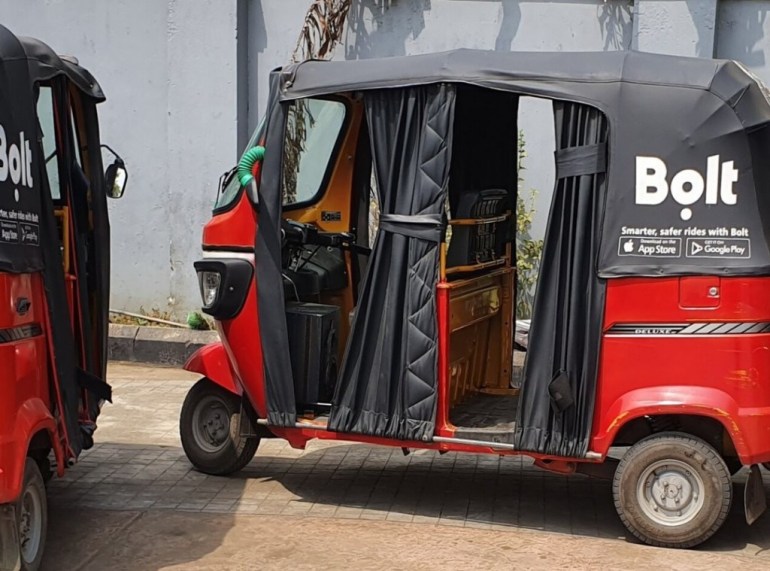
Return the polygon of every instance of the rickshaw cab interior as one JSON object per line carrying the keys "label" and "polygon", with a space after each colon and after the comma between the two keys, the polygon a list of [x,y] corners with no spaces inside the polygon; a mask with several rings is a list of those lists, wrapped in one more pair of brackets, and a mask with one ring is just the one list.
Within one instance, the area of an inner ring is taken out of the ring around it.
{"label": "rickshaw cab interior", "polygon": [[[443,306],[446,323],[447,369],[437,373],[446,377],[445,396],[439,404],[438,421],[453,430],[455,437],[488,442],[513,443],[519,396],[518,379],[514,379],[513,354],[514,312],[516,296],[516,222],[519,95],[460,83],[454,89],[454,109],[446,136],[448,160],[445,194],[432,217],[426,217],[416,234],[434,232],[439,251],[437,277],[438,300],[420,310],[436,322]],[[370,256],[383,222],[378,174],[373,162],[373,128],[364,109],[362,93],[350,92],[330,98],[308,98],[290,102],[283,153],[282,275],[297,418],[321,426],[326,426],[352,328],[361,308],[359,303],[367,278],[375,289],[386,285],[368,274]],[[420,151],[397,139],[392,142],[390,170],[409,168],[407,156]],[[392,200],[398,200],[399,185],[416,185],[413,179],[387,182],[394,186]],[[590,115],[586,109],[582,124],[572,125],[574,145]],[[403,222],[396,216],[385,217],[385,232]],[[386,295],[382,304],[405,303]],[[416,274],[407,280],[421,280]]]}

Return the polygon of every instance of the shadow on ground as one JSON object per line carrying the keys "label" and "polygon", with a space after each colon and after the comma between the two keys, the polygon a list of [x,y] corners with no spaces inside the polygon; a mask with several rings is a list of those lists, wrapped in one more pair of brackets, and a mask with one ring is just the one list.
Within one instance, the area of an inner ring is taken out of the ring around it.
{"label": "shadow on ground", "polygon": [[[316,452],[312,451],[296,458],[261,456],[242,472],[230,477],[247,481],[253,478],[268,478],[278,483],[302,502],[311,505],[309,513],[327,506],[334,516],[422,523],[453,524],[468,527],[514,527],[558,533],[633,541],[618,518],[612,499],[611,482],[579,475],[567,476],[549,473],[537,468],[527,458],[461,454],[440,455],[430,451],[420,451],[404,458],[400,449],[376,448],[354,445],[342,445]],[[751,549],[763,553],[770,549],[770,513],[751,526],[746,525],[743,508],[745,470],[734,479],[734,502],[727,520],[718,534],[698,549],[708,551],[729,551]],[[766,488],[769,475],[765,472]]]}
{"label": "shadow on ground", "polygon": [[[105,443],[97,445],[82,456],[80,462],[61,479],[52,480],[48,489],[49,519],[48,541],[42,567],[43,571],[93,569],[103,569],[102,560],[121,562],[118,568],[140,571],[154,571],[170,565],[181,565],[199,560],[219,547],[234,524],[235,516],[234,505],[243,495],[243,481],[212,477],[193,471],[180,447]],[[201,511],[216,517],[215,525],[196,524]]]}
{"label": "shadow on ground", "polygon": [[[61,481],[53,481],[50,492],[51,530],[44,569],[98,569],[100,561],[127,561],[126,569],[148,571],[199,560],[220,547],[239,514],[349,519],[488,529],[530,529],[577,536],[629,540],[613,506],[610,482],[581,476],[561,476],[538,470],[528,459],[419,451],[405,457],[400,450],[343,443],[312,443],[306,452],[291,450],[283,440],[264,441],[258,455],[244,471],[227,478],[207,476],[192,470],[179,447],[99,444]],[[770,517],[766,516],[749,528],[743,517],[742,502],[744,474],[737,477],[735,487],[735,502],[725,526],[700,551],[747,551],[763,560],[770,545]]]}

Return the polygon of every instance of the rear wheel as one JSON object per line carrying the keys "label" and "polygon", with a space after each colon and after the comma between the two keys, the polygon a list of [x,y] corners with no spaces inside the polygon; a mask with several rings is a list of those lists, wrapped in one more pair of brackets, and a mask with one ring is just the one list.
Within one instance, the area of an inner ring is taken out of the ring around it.
{"label": "rear wheel", "polygon": [[664,547],[686,548],[698,545],[710,537],[720,528],[728,514],[732,500],[732,482],[727,466],[715,449],[699,438],[679,433],[662,433],[648,437],[631,447],[621,460],[616,471],[613,484],[613,493],[616,509],[621,519],[630,532],[644,543]]}
{"label": "rear wheel", "polygon": [[17,541],[19,558],[22,571],[36,571],[41,565],[46,540],[47,526],[47,502],[44,481],[37,464],[32,458],[26,458],[23,485],[21,494],[15,506],[15,529],[3,531],[0,529],[2,533],[12,532],[0,542],[0,545],[9,544],[13,540]]}
{"label": "rear wheel", "polygon": [[183,404],[180,416],[180,434],[183,448],[189,460],[199,470],[210,475],[227,475],[243,469],[254,456],[259,444],[259,437],[242,437],[239,433],[239,416],[241,412],[240,397],[226,390],[207,378],[203,378],[196,383],[188,393]]}

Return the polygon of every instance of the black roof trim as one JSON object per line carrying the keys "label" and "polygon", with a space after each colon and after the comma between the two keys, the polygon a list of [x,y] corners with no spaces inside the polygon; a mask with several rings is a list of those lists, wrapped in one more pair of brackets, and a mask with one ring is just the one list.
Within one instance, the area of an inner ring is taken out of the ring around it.
{"label": "black roof trim", "polygon": [[48,45],[37,39],[25,37],[17,37],[8,29],[0,25],[0,61],[26,59],[28,63],[30,79],[33,83],[49,80],[60,75],[65,75],[83,94],[99,101],[103,101],[105,97],[101,87],[89,71],[67,58],[63,59],[52,50]]}

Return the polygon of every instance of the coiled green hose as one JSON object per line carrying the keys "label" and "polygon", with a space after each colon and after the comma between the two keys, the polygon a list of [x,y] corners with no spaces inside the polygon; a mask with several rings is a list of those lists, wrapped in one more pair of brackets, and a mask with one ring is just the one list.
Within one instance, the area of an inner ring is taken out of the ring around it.
{"label": "coiled green hose", "polygon": [[249,185],[253,178],[252,169],[255,163],[264,159],[265,149],[263,146],[255,146],[244,153],[238,164],[237,175],[241,185],[244,187]]}

